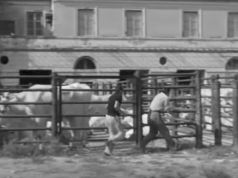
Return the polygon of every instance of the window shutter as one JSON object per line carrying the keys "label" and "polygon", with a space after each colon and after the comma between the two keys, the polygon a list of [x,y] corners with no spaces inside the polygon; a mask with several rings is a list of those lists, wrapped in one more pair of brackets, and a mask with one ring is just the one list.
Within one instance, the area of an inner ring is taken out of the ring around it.
{"label": "window shutter", "polygon": [[43,27],[42,23],[43,17],[43,13],[41,12],[27,12],[27,35],[35,36],[39,36],[43,35]]}
{"label": "window shutter", "polygon": [[142,11],[140,10],[128,10],[125,15],[126,19],[126,35],[129,36],[142,36],[142,25],[143,27],[142,20]]}
{"label": "window shutter", "polygon": [[78,34],[79,36],[83,36],[90,35],[90,36],[94,35],[95,26],[94,11],[93,9],[81,9],[79,10],[78,11]]}
{"label": "window shutter", "polygon": [[184,12],[183,15],[183,37],[198,37],[199,33],[197,32],[199,32],[198,27],[199,29],[198,20],[198,12]]}
{"label": "window shutter", "polygon": [[229,13],[228,16],[228,31],[227,29],[228,33],[228,37],[238,37],[238,13]]}

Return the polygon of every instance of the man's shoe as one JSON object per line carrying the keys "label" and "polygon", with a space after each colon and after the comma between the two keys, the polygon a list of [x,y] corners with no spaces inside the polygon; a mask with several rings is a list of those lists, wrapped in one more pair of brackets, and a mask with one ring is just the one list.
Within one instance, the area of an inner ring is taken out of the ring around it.
{"label": "man's shoe", "polygon": [[175,142],[174,146],[170,146],[169,148],[170,149],[168,150],[173,152],[181,150],[181,145],[177,142]]}

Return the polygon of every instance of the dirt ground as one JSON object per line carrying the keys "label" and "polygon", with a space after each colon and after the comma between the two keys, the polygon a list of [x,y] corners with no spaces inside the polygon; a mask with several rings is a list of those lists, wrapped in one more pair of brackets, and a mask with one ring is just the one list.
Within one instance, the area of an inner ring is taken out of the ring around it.
{"label": "dirt ground", "polygon": [[35,157],[14,159],[5,157],[0,157],[0,178],[95,178],[124,178],[128,177],[133,178],[238,178],[238,151],[229,146],[215,147],[207,147],[200,149],[196,149],[190,145],[189,147],[183,142],[181,151],[171,152],[166,151],[160,140],[158,142],[150,144],[148,147],[148,153],[144,154],[140,153],[134,148],[135,144],[130,142],[117,143],[113,156],[109,157],[103,155],[103,145],[97,145],[97,147],[90,145],[79,152],[70,156],[40,156]]}

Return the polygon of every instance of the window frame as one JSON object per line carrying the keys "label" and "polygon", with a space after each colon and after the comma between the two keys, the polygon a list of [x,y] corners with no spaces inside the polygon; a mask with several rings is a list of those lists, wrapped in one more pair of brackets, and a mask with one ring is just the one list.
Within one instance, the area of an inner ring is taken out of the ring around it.
{"label": "window frame", "polygon": [[[124,23],[123,31],[124,37],[129,38],[144,38],[145,36],[145,18],[146,20],[145,13],[145,9],[123,9],[123,21],[124,19],[123,25]],[[126,12],[128,12],[129,11],[140,11],[141,15],[141,31],[140,33],[142,34],[138,35],[133,35],[131,36],[127,35],[127,19]]]}
{"label": "window frame", "polygon": [[229,20],[230,14],[237,14],[237,22],[238,20],[238,11],[228,11],[227,14],[227,27],[226,31],[227,29],[226,37],[232,39],[237,39],[238,37],[238,26],[237,29],[237,33],[236,31],[237,35],[236,37],[235,35],[235,29],[232,30],[234,31],[232,35],[233,36],[229,36],[230,32],[229,34]]}
{"label": "window frame", "polygon": [[[181,13],[181,37],[184,38],[200,39],[202,35],[202,14],[201,10],[182,10]],[[186,12],[189,13],[196,13],[197,15],[197,35],[193,36],[189,35],[190,36],[185,36],[184,33],[185,33],[184,30],[185,32],[184,19],[184,15]]]}
{"label": "window frame", "polygon": [[[45,20],[45,12],[41,10],[36,10],[34,11],[26,11],[26,21],[25,28],[26,26],[25,34],[26,36],[31,37],[40,37],[44,36]],[[41,13],[41,17],[40,22],[41,26],[42,34],[38,35],[36,33],[36,29],[34,29],[34,34],[32,35],[28,34],[28,13]]]}
{"label": "window frame", "polygon": [[[97,8],[80,8],[76,10],[76,14],[77,18],[76,17],[77,23],[76,21],[77,27],[76,25],[77,31],[76,29],[77,35],[76,33],[77,37],[82,37],[80,38],[87,37],[85,38],[90,37],[94,37],[98,36],[98,15],[97,15],[98,13]],[[92,10],[93,12],[93,16],[92,14],[93,22],[92,27],[93,32],[92,34],[80,35],[79,32],[80,32],[79,27],[79,11],[81,10]]]}

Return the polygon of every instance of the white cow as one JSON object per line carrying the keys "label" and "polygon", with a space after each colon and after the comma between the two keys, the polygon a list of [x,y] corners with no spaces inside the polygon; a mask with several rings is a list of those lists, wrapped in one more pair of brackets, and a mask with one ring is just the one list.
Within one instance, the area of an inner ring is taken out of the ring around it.
{"label": "white cow", "polygon": [[[89,108],[90,108],[90,113],[93,113],[97,115],[102,115],[100,116],[94,116],[90,118],[89,122],[89,126],[93,128],[98,127],[106,127],[105,122],[105,116],[107,112],[107,102],[111,94],[101,95],[97,95],[93,94],[91,97],[91,101],[94,102],[103,102],[101,103],[91,104]],[[128,117],[123,118],[122,123],[125,129],[131,127],[133,123],[131,125],[131,117],[127,116]],[[122,107],[127,109],[130,114],[132,114],[131,106],[130,105],[132,104],[122,104]],[[132,96],[126,95],[128,96],[124,96],[123,94],[123,101],[130,101],[132,100]]]}
{"label": "white cow", "polygon": [[[126,116],[121,119],[121,122],[126,132],[125,133],[125,138],[128,139],[132,139],[132,138],[134,135],[134,130],[129,128],[133,127],[133,118],[130,116]],[[105,122],[106,119],[105,116],[100,116],[102,117],[91,117],[89,121],[89,126],[93,128],[98,127],[106,127]],[[148,122],[148,116],[147,114],[143,114],[142,116],[142,120],[143,124],[147,124]],[[143,129],[143,135],[145,135],[149,133],[149,126],[144,126]],[[129,109],[126,111],[130,114],[133,114],[133,111]]]}
{"label": "white cow", "polygon": [[[23,105],[15,104],[10,104],[16,102],[35,102],[33,103],[42,102],[47,102],[52,103],[52,93],[49,91],[24,91],[19,93],[9,94],[8,97],[4,96],[3,95],[2,102],[6,102],[6,105],[1,105],[0,108],[1,115],[51,115],[53,111],[52,105],[33,104],[27,105],[29,104],[21,104]],[[34,126],[41,127],[46,127],[46,123],[50,118],[40,118],[38,124],[33,118],[29,119],[11,119],[11,122],[7,117],[6,119],[2,118],[2,122],[9,127],[20,127],[20,128],[29,126],[30,127]],[[81,102],[85,101],[87,102],[91,100],[92,92],[88,91],[62,91],[62,102]],[[63,104],[62,109],[62,113],[65,115],[81,115],[89,112],[89,104]],[[73,116],[71,117],[66,117],[67,121],[69,122],[71,126],[76,127],[89,127],[88,123],[89,117],[83,118]],[[89,85],[78,83],[73,83],[62,87],[62,89],[90,89]],[[74,131],[74,136],[79,140],[86,140],[88,131]],[[51,89],[51,85],[34,85],[29,89]]]}

